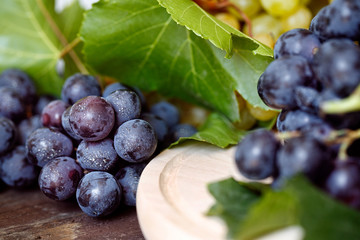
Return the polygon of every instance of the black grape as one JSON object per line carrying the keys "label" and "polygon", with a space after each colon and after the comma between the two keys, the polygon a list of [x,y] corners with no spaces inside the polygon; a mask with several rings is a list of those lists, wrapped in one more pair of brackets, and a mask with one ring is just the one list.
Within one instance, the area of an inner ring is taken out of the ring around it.
{"label": "black grape", "polygon": [[239,172],[247,178],[254,180],[264,179],[271,176],[275,173],[275,160],[277,151],[279,147],[279,143],[272,132],[264,129],[260,129],[252,132],[245,136],[243,140],[237,145],[235,155],[235,162]]}
{"label": "black grape", "polygon": [[32,104],[35,101],[36,97],[36,89],[33,80],[23,71],[19,69],[8,69],[4,71],[3,71],[0,76],[0,87],[4,86],[13,88],[20,96],[23,100],[27,102]]}
{"label": "black grape", "polygon": [[348,158],[346,159],[337,161],[334,168],[328,177],[326,181],[325,189],[331,196],[348,205],[355,208],[360,209],[360,158]]}
{"label": "black grape", "polygon": [[83,212],[92,217],[99,217],[109,215],[117,209],[121,202],[122,195],[122,191],[121,187],[117,181],[114,176],[106,172],[96,171],[87,174],[82,178],[77,188],[76,193],[76,198],[79,205]]}
{"label": "black grape", "polygon": [[41,171],[38,179],[38,183],[41,191],[48,197],[54,200],[62,201],[71,198],[75,193],[78,185],[80,181],[83,176],[83,171],[73,158],[69,157],[58,157],[45,164]]}
{"label": "black grape", "polygon": [[87,96],[93,95],[94,96],[101,96],[101,87],[99,83],[95,77],[94,76],[77,73],[67,78],[62,88],[61,95],[62,100],[67,103],[71,105],[78,101],[79,100]]}
{"label": "black grape", "polygon": [[176,106],[166,101],[160,101],[151,106],[150,111],[153,114],[163,119],[167,124],[170,129],[172,127],[179,123],[180,119],[180,115],[179,111]]}
{"label": "black grape", "polygon": [[116,90],[106,97],[105,99],[110,103],[114,110],[115,114],[115,127],[117,128],[123,123],[127,121],[132,119],[139,118],[141,113],[141,103],[140,99],[136,93],[134,91],[130,90]]}
{"label": "black grape", "polygon": [[33,109],[34,114],[36,114],[41,115],[44,107],[49,103],[52,101],[56,100],[57,98],[52,95],[43,95],[39,96]]}
{"label": "black grape", "polygon": [[137,189],[141,174],[147,164],[145,163],[141,163],[139,164],[131,164],[127,166],[122,168],[116,173],[115,177],[120,184],[122,188],[123,192],[123,203],[128,206],[136,206],[136,197]]}
{"label": "black grape", "polygon": [[130,120],[122,124],[117,130],[114,137],[114,141],[115,149],[119,156],[123,159],[129,162],[138,163],[147,160],[152,156],[156,149],[157,145],[157,140],[155,132],[153,128],[149,123],[144,120],[140,119],[133,119],[135,120]]}
{"label": "black grape", "polygon": [[76,154],[77,159],[82,168],[86,170],[94,171],[110,171],[114,169],[119,163],[120,159],[115,150],[113,140],[109,138],[107,138],[97,141],[88,141],[84,140],[80,142],[77,149]]}
{"label": "black grape", "polygon": [[316,114],[319,110],[321,100],[320,93],[316,89],[309,87],[300,86],[295,88],[294,97],[298,108],[304,111],[310,112]]}
{"label": "black grape", "polygon": [[160,150],[168,146],[169,138],[169,129],[166,122],[161,118],[151,113],[143,113],[140,118],[148,122],[153,128],[156,134],[156,135],[158,142],[158,150],[160,147]]}
{"label": "black grape", "polygon": [[295,87],[302,86],[316,87],[316,83],[314,79],[314,75],[311,67],[306,59],[300,56],[284,56],[284,57],[277,59],[270,63],[259,79],[257,88],[259,95],[264,102],[264,103],[273,108],[281,109],[286,108],[292,108],[296,107],[296,102],[294,96]]}
{"label": "black grape", "polygon": [[360,40],[360,2],[357,0],[336,0],[331,4],[322,8],[316,15],[312,20],[309,29],[317,35],[318,35],[320,39],[324,41],[328,39],[335,38],[347,38],[356,41]]}
{"label": "black grape", "polygon": [[65,135],[57,130],[43,127],[37,129],[31,133],[26,142],[27,157],[32,164],[42,167],[48,162],[52,160],[57,157],[64,156],[71,156],[73,149],[73,144],[70,138]]}
{"label": "black grape", "polygon": [[9,119],[4,117],[0,117],[0,155],[12,149],[14,146],[16,142],[17,136],[17,132],[18,132],[17,128],[13,122]]}
{"label": "black grape", "polygon": [[305,58],[310,62],[312,62],[313,57],[317,51],[321,44],[321,43],[317,36],[310,31],[306,29],[301,29],[293,29],[286,32],[281,35],[277,40],[274,47],[274,58],[277,59],[284,56],[291,55],[299,55]]}
{"label": "black grape", "polygon": [[62,130],[62,115],[65,110],[70,106],[69,104],[61,100],[55,100],[50,102],[43,108],[43,110],[41,115],[42,125],[45,127],[50,127],[55,128],[59,130]]}
{"label": "black grape", "polygon": [[346,39],[334,39],[323,43],[314,57],[313,66],[314,71],[317,78],[328,91],[333,91],[337,95],[341,97],[345,97],[352,93],[356,87],[360,84],[360,65],[359,61],[360,57],[360,48],[351,41]]}
{"label": "black grape", "polygon": [[18,146],[6,154],[2,155],[0,158],[0,177],[8,186],[15,187],[27,187],[32,185],[36,183],[39,173],[39,168],[29,163],[26,156],[26,151],[24,146]]}
{"label": "black grape", "polygon": [[126,90],[130,89],[126,86],[118,82],[117,82],[110,84],[106,86],[102,94],[103,97],[105,98],[113,92],[117,90]]}
{"label": "black grape", "polygon": [[70,124],[69,118],[71,107],[68,107],[63,113],[61,119],[62,128],[66,133],[67,134],[73,139],[79,142],[80,140],[81,142],[81,138],[75,134]]}
{"label": "black grape", "polygon": [[182,124],[178,124],[172,127],[170,131],[170,140],[171,142],[175,142],[181,138],[182,137],[190,137],[197,133],[197,130],[193,125],[185,123],[180,123]]}
{"label": "black grape", "polygon": [[20,94],[14,89],[10,87],[0,87],[0,116],[6,117],[17,123],[21,121],[26,115],[26,105]]}
{"label": "black grape", "polygon": [[97,96],[88,96],[78,101],[74,104],[72,106],[69,113],[69,120],[70,126],[74,134],[80,138],[86,140],[93,141],[97,141],[103,139],[108,136],[110,132],[111,132],[115,122],[115,116],[114,111],[110,103],[107,102],[104,98]]}
{"label": "black grape", "polygon": [[18,142],[23,145],[25,145],[26,144],[26,140],[30,135],[33,131],[43,126],[42,125],[42,124],[40,115],[34,115],[29,118],[23,119],[18,125]]}

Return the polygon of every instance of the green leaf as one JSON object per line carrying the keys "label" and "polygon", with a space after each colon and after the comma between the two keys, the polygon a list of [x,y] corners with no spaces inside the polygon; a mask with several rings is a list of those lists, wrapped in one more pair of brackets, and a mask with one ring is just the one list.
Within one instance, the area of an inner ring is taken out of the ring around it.
{"label": "green leaf", "polygon": [[292,225],[300,225],[305,231],[305,240],[310,240],[325,239],[329,240],[346,239],[360,239],[359,222],[360,224],[360,212],[350,208],[333,199],[315,187],[303,176],[296,176],[288,181],[285,187],[280,191],[274,191],[264,188],[256,188],[262,192],[262,197],[258,196],[256,201],[251,204],[245,200],[248,197],[250,189],[254,189],[254,185],[241,184],[237,183],[232,179],[225,180],[217,183],[213,183],[208,187],[212,188],[216,187],[216,191],[211,191],[217,202],[210,210],[211,215],[216,215],[221,217],[227,223],[229,235],[236,239],[253,239],[278,229]]}
{"label": "green leaf", "polygon": [[238,143],[242,137],[246,134],[246,131],[235,128],[233,124],[228,119],[221,115],[216,113],[212,113],[196,134],[190,137],[185,138],[181,138],[176,142],[171,145],[172,146],[176,145],[186,140],[195,140],[210,143],[219,147],[224,148],[230,145],[234,145]]}
{"label": "green leaf", "polygon": [[[45,1],[41,0],[13,0],[15,1],[0,0],[1,7],[0,10],[0,71],[9,68],[18,68],[24,70],[33,78],[40,93],[46,93],[59,94],[64,80],[57,75],[55,67],[58,60],[60,52],[63,47],[61,43],[50,24],[49,18],[53,19],[56,16],[53,10],[54,5],[54,1],[49,0]],[[67,26],[71,31],[64,33],[74,37],[75,28],[79,27],[78,23],[69,24],[67,19],[61,27]],[[77,11],[77,14],[82,13]]]}
{"label": "green leaf", "polygon": [[255,54],[272,57],[274,52],[268,47],[251,38],[245,34],[224,23],[205,11],[192,0],[157,0],[161,5],[166,8],[168,12],[172,15],[172,17],[178,24],[183,25],[198,35],[206,39],[208,39],[216,46],[221,49],[226,51],[228,58],[233,54],[233,50],[238,51],[244,50],[251,51]]}
{"label": "green leaf", "polygon": [[209,184],[208,188],[210,193],[214,196],[217,201],[215,205],[208,211],[208,216],[219,216],[225,221],[227,225],[229,230],[228,234],[231,238],[237,231],[242,221],[244,221],[248,215],[248,213],[252,206],[259,200],[260,196],[257,191],[251,190],[242,184],[240,184],[233,179],[227,179],[222,181],[210,184]]}
{"label": "green leaf", "polygon": [[100,74],[113,77],[124,83],[137,86],[143,90],[148,91],[156,90],[162,94],[171,97],[176,97],[192,103],[198,104],[225,115],[232,121],[239,121],[240,119],[235,92],[237,91],[253,105],[267,108],[257,94],[257,80],[272,58],[258,54],[254,55],[254,49],[239,49],[231,59],[224,58],[225,52],[216,47],[208,41],[198,36],[186,28],[177,24],[166,11],[156,0],[110,0],[100,2],[94,5],[93,9],[87,12],[80,32],[84,45],[84,54],[87,65]]}

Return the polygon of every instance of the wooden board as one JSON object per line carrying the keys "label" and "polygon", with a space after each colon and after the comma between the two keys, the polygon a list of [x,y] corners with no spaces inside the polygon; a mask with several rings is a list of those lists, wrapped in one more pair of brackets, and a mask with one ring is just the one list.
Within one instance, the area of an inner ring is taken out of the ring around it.
{"label": "wooden board", "polygon": [[[237,172],[233,159],[235,148],[221,149],[205,143],[187,143],[187,144],[167,150],[163,152],[151,161],[145,169],[140,179],[137,196],[137,211],[139,223],[145,238],[149,240],[168,240],[166,239],[178,240],[205,239],[222,240],[226,239],[226,227],[221,219],[216,217],[209,217],[205,215],[207,211],[213,204],[214,200],[207,189],[207,185],[212,182],[231,177],[231,176],[238,180],[247,180]],[[261,239],[285,240],[302,239],[302,230],[298,227],[294,226],[267,236]]]}

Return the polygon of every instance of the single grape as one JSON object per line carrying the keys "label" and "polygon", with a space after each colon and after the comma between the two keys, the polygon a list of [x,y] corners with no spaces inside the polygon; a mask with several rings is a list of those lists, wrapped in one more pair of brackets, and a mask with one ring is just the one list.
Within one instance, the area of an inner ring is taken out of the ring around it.
{"label": "single grape", "polygon": [[360,209],[360,158],[349,158],[345,160],[339,160],[336,162],[334,170],[331,172],[326,181],[325,188],[329,195],[348,205],[357,209]]}
{"label": "single grape", "polygon": [[316,114],[318,113],[320,105],[321,100],[322,102],[321,94],[315,89],[311,87],[307,87],[301,86],[295,88],[294,99],[295,97],[296,104],[298,108],[304,111]]}
{"label": "single grape", "polygon": [[36,89],[33,80],[23,71],[19,69],[8,69],[4,71],[3,71],[0,76],[0,87],[4,86],[13,88],[20,96],[22,99],[28,103],[33,103],[36,98]]}
{"label": "single grape", "polygon": [[259,95],[264,102],[264,103],[273,108],[281,109],[286,108],[290,109],[296,107],[296,102],[294,96],[295,88],[299,86],[306,86],[315,87],[316,83],[314,79],[314,75],[311,67],[306,59],[300,56],[285,56],[275,60],[269,64],[264,72],[259,79],[257,87]]}
{"label": "single grape", "polygon": [[109,95],[105,98],[108,103],[110,103],[114,110],[115,114],[115,127],[117,128],[123,123],[127,121],[132,119],[139,118],[141,113],[141,103],[140,99],[136,93],[134,91],[130,90],[116,90]]}
{"label": "single grape", "polygon": [[[256,15],[261,9],[261,5],[259,0],[230,0],[231,4],[232,3],[238,8],[250,18]],[[242,18],[240,14],[235,10],[236,11],[230,11],[230,13],[234,15],[240,19],[241,21],[242,19]]]}
{"label": "single grape", "polygon": [[114,137],[114,141],[115,149],[119,156],[123,159],[129,162],[138,163],[147,160],[152,156],[156,149],[157,145],[157,140],[155,132],[153,128],[149,123],[144,120],[140,119],[133,119],[135,120],[130,120],[122,124],[117,130]]}
{"label": "single grape", "polygon": [[310,25],[312,18],[312,14],[309,8],[306,7],[302,5],[300,5],[298,9],[290,15],[282,17],[281,21],[283,29],[283,31],[288,31],[292,29],[299,28],[301,28],[308,29]]}
{"label": "single grape", "polygon": [[128,90],[129,88],[125,85],[122,84],[118,82],[116,82],[111,84],[110,84],[106,86],[102,94],[103,97],[105,98],[113,92],[117,90]]}
{"label": "single grape", "polygon": [[40,115],[34,115],[29,118],[23,119],[18,125],[18,141],[20,144],[25,145],[27,139],[33,131],[43,126],[42,125],[42,124]]}
{"label": "single grape", "polygon": [[117,181],[114,176],[106,172],[96,171],[87,174],[82,178],[77,188],[76,193],[76,198],[79,205],[83,212],[92,217],[99,217],[109,215],[117,209],[121,202],[122,195],[122,191],[121,187]]}
{"label": "single grape", "polygon": [[274,118],[278,115],[278,112],[273,110],[266,110],[256,106],[251,105],[249,102],[246,102],[246,106],[252,116],[258,120],[263,121],[268,121]]}
{"label": "single grape", "polygon": [[360,56],[360,48],[351,41],[346,39],[332,39],[323,43],[314,57],[313,65],[314,72],[317,78],[323,85],[325,89],[333,91],[336,94],[341,97],[345,97],[352,93],[356,87],[360,84],[360,66],[359,62]]}
{"label": "single grape", "polygon": [[27,187],[32,185],[36,183],[38,176],[39,172],[39,168],[29,163],[26,157],[26,151],[24,146],[16,146],[13,150],[5,154],[0,157],[0,177],[8,186],[15,187]]}
{"label": "single grape", "polygon": [[262,6],[265,10],[267,12],[273,16],[276,17],[286,16],[291,14],[297,10],[300,4],[300,0],[285,1],[281,0],[261,0],[261,4]]}
{"label": "single grape", "polygon": [[[259,34],[265,33],[270,35],[274,37],[274,39],[276,39],[282,34],[283,30],[281,25],[281,21],[277,18],[265,13],[263,13],[258,15],[251,20],[251,24],[252,34],[255,36]],[[249,27],[246,23],[243,29],[243,33],[249,34]]]}
{"label": "single grape", "polygon": [[237,168],[242,175],[249,179],[256,180],[264,179],[273,175],[275,171],[275,160],[277,151],[279,147],[279,143],[272,132],[264,129],[260,129],[252,132],[245,136],[244,139],[239,142],[236,148],[235,157],[235,161]]}
{"label": "single grape", "polygon": [[313,182],[320,185],[324,178],[329,172],[331,168],[332,164],[332,159],[333,155],[330,149],[323,143],[313,138],[306,136],[300,136],[302,137],[291,138],[286,140],[285,144],[280,148],[277,154],[277,158],[276,162],[279,172],[280,178],[288,179],[293,176],[300,173],[304,174]]}
{"label": "single grape", "polygon": [[41,116],[42,124],[45,127],[51,127],[60,130],[62,130],[62,115],[65,110],[70,106],[69,104],[61,100],[56,100],[49,102],[43,109]]}
{"label": "single grape", "polygon": [[9,119],[4,117],[0,117],[0,155],[1,155],[12,149],[15,145],[17,137],[18,130],[14,123]]}
{"label": "single grape", "polygon": [[169,128],[173,127],[174,126],[179,123],[180,119],[180,115],[179,111],[176,106],[166,101],[161,101],[151,106],[150,110],[150,114],[151,113],[161,118],[167,123]]}
{"label": "single grape", "polygon": [[171,142],[175,142],[179,140],[180,138],[185,137],[190,137],[197,133],[197,129],[193,126],[189,124],[185,123],[181,123],[174,126],[170,129],[170,140]]}
{"label": "single grape", "polygon": [[101,96],[101,88],[99,83],[95,77],[94,76],[77,73],[67,78],[62,88],[61,95],[62,100],[67,103],[71,105],[78,101],[79,100],[87,96],[93,95],[94,96]]}
{"label": "single grape", "polygon": [[110,103],[107,102],[104,98],[97,96],[89,96],[80,100],[73,104],[70,110],[69,116],[69,120],[70,126],[74,133],[76,135],[82,139],[90,141],[97,141],[103,139],[108,136],[112,129],[114,125],[115,121],[115,116],[114,111]]}
{"label": "single grape", "polygon": [[45,164],[40,173],[38,180],[39,187],[42,192],[48,197],[54,200],[62,201],[71,198],[75,193],[78,185],[80,181],[83,176],[83,171],[73,158],[69,157],[57,157]]}
{"label": "single grape", "polygon": [[93,171],[105,171],[109,172],[119,165],[120,158],[115,150],[113,140],[109,138],[107,138],[97,141],[87,141],[85,140],[81,141],[76,151],[76,156],[79,163],[83,169]]}
{"label": "single grape", "polygon": [[143,113],[140,118],[148,122],[153,128],[155,132],[158,142],[158,148],[165,148],[167,145],[168,140],[169,136],[169,130],[167,125],[165,121],[161,118],[153,114],[149,113]]}
{"label": "single grape", "polygon": [[41,115],[44,107],[49,103],[52,101],[57,100],[55,99],[57,98],[52,95],[41,95],[37,100],[33,110],[34,114],[36,114]]}
{"label": "single grape", "polygon": [[306,29],[297,28],[288,31],[282,34],[278,39],[275,44],[274,49],[274,58],[277,59],[289,55],[299,55],[305,58],[311,63],[315,54],[318,50],[321,44],[317,36],[310,31]]}
{"label": "single grape", "polygon": [[145,163],[140,163],[136,164],[131,164],[122,168],[116,173],[115,177],[120,184],[122,188],[123,192],[123,203],[128,206],[136,206],[136,197],[137,189],[141,174],[147,164]]}
{"label": "single grape", "polygon": [[341,0],[339,1],[335,1],[331,4],[324,7],[320,10],[312,20],[309,29],[317,35],[318,35],[320,39],[324,41],[328,39],[337,38],[347,38],[356,41],[360,41],[360,17],[360,2],[357,0]]}
{"label": "single grape", "polygon": [[26,147],[27,157],[30,162],[35,165],[42,167],[48,162],[52,160],[57,157],[64,156],[71,156],[73,149],[73,144],[70,138],[65,135],[57,130],[43,127],[37,129],[31,133],[26,142]]}
{"label": "single grape", "polygon": [[8,87],[0,87],[0,116],[6,117],[17,123],[21,121],[26,115],[26,107],[25,103],[22,98],[14,88]]}
{"label": "single grape", "polygon": [[71,106],[64,111],[61,117],[61,122],[62,128],[66,133],[69,136],[74,140],[80,143],[81,139],[78,135],[77,136],[74,132],[70,124],[69,118],[70,114]]}
{"label": "single grape", "polygon": [[219,12],[214,15],[216,19],[217,19],[238,30],[240,29],[240,24],[238,18],[234,15],[230,13],[224,12]]}

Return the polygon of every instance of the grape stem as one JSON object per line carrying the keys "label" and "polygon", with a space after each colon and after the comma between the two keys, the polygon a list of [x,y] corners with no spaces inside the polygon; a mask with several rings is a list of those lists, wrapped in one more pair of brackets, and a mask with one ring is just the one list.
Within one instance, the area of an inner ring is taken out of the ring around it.
{"label": "grape stem", "polygon": [[326,101],[320,106],[320,108],[323,113],[334,114],[339,114],[351,112],[360,110],[360,84],[351,95],[347,97],[340,100],[336,100]]}
{"label": "grape stem", "polygon": [[345,137],[341,138],[341,143],[338,155],[338,159],[341,161],[343,161],[347,159],[347,150],[348,148],[355,140],[360,138],[360,129],[352,131],[349,130],[346,135]]}
{"label": "grape stem", "polygon": [[[76,53],[73,49],[73,47],[77,45],[78,43],[73,46],[70,48],[68,46],[69,44],[66,38],[61,31],[45,6],[42,0],[37,0],[37,5],[38,5],[41,12],[46,19],[51,28],[56,36],[59,40],[65,49],[61,52],[59,58],[62,58],[64,55],[69,54],[69,55],[81,73],[85,74],[89,74],[86,68]],[[68,50],[64,51],[67,48],[69,48]],[[73,42],[75,41],[79,41],[75,39]]]}

